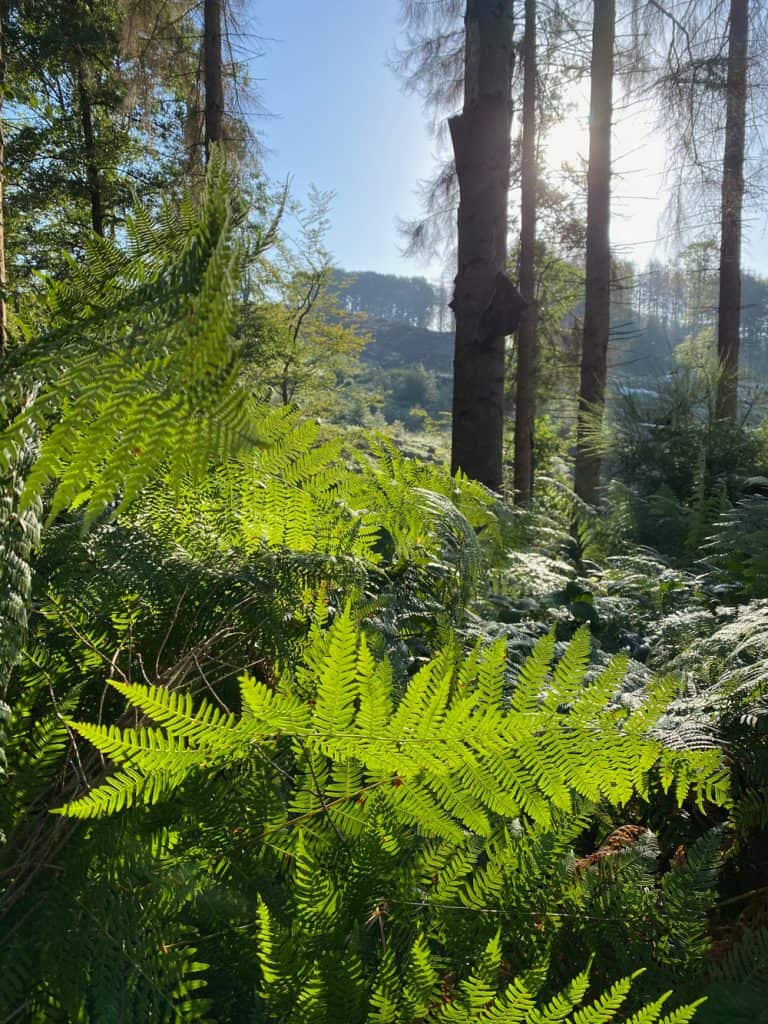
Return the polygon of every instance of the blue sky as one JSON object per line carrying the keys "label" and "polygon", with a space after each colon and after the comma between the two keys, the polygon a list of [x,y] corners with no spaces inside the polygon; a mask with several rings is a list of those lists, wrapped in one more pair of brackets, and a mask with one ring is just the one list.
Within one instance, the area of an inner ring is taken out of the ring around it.
{"label": "blue sky", "polygon": [[[291,175],[293,196],[303,198],[310,184],[337,194],[332,207],[329,245],[339,265],[351,270],[373,270],[385,273],[439,275],[440,267],[403,258],[396,221],[418,213],[417,185],[432,172],[435,144],[428,131],[419,99],[405,94],[387,62],[400,33],[398,0],[289,0],[279,4],[258,0],[247,0],[240,21],[246,47],[252,32],[264,37],[266,53],[250,64],[264,103],[271,116],[253,121],[268,150],[266,170],[276,180]],[[643,265],[652,254],[665,259],[664,228],[657,223],[663,209],[663,145],[649,118],[642,119],[634,112],[617,116],[614,144],[614,216],[611,239],[618,253]],[[745,266],[768,274],[768,240],[763,212],[747,208],[744,256]],[[552,163],[556,166],[561,155],[574,162],[578,153],[586,153],[586,116],[571,116],[553,141]]]}
{"label": "blue sky", "polygon": [[255,0],[251,8],[257,16],[256,30],[267,38],[265,57],[252,62],[252,74],[259,79],[263,102],[273,117],[255,122],[269,151],[266,170],[277,179],[292,175],[294,196],[302,198],[311,184],[336,193],[331,215],[330,249],[345,268],[404,274],[422,273],[431,269],[400,257],[401,240],[396,229],[397,218],[415,214],[418,206],[414,193],[419,180],[430,175],[433,146],[418,99],[404,95],[394,74],[386,65],[398,33],[398,0],[295,0],[278,4]]}

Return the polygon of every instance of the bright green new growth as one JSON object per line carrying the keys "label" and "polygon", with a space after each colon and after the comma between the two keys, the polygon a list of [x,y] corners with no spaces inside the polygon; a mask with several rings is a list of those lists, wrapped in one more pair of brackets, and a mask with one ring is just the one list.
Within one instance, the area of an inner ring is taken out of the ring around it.
{"label": "bright green new growth", "polygon": [[[430,964],[428,945],[420,935],[411,949],[408,983],[403,991],[399,991],[393,965],[384,959],[378,984],[371,997],[373,1011],[367,1018],[368,1024],[401,1024],[424,1020],[457,1024],[484,1022],[488,1024],[607,1024],[622,1019],[630,1024],[689,1024],[703,1000],[680,1008],[662,1017],[663,1007],[669,997],[668,993],[628,1018],[622,1010],[628,998],[632,983],[643,971],[621,980],[597,998],[589,999],[590,981],[589,968],[581,973],[561,992],[542,1005],[535,977],[514,979],[499,991],[498,978],[503,964],[500,937],[497,932],[489,941],[474,969],[447,998],[441,998],[437,975]],[[262,906],[263,935],[270,925]]]}
{"label": "bright green new growth", "polygon": [[[334,1021],[344,1019],[330,992],[361,984],[355,1000],[361,1007],[369,997],[367,1021],[569,1021],[580,1024],[615,1020],[630,991],[629,978],[587,1003],[587,974],[542,1006],[536,998],[542,979],[502,983],[498,937],[490,942],[475,969],[454,987],[438,983],[439,959],[425,935],[417,936],[406,959],[386,944],[374,976],[363,985],[364,964],[351,946],[341,961],[316,945],[323,935],[342,926],[352,894],[336,887],[325,866],[337,839],[363,870],[370,843],[400,862],[400,893],[438,911],[455,903],[482,914],[511,882],[522,836],[535,844],[568,819],[598,804],[621,806],[633,797],[647,795],[653,778],[681,800],[726,802],[727,786],[717,752],[685,753],[666,749],[649,734],[668,697],[663,688],[633,713],[611,704],[625,666],[620,658],[590,681],[585,679],[590,636],[582,629],[556,663],[552,637],[543,638],[511,684],[502,642],[461,657],[452,645],[422,666],[398,700],[388,659],[373,655],[349,608],[328,627],[315,626],[300,663],[271,686],[243,677],[240,716],[161,687],[113,682],[142,724],[135,728],[69,723],[117,767],[104,783],[59,810],[83,820],[159,802],[198,777],[267,771],[271,795],[264,806],[253,805],[248,843],[291,854],[292,924],[260,898],[259,921],[262,996],[269,1007],[292,1007],[290,1020]],[[662,1017],[663,998],[631,1018],[636,1024],[691,1021],[695,1005]],[[387,910],[379,907],[369,927],[387,928]],[[440,880],[432,893],[426,880],[432,875]],[[297,975],[297,959],[307,961]],[[284,790],[276,804],[275,787]]]}
{"label": "bright green new growth", "polygon": [[[291,740],[311,763],[322,763],[323,792],[307,777],[290,800],[298,807],[327,812],[336,827],[355,836],[366,827],[365,794],[377,793],[396,818],[429,836],[460,843],[466,830],[486,838],[492,834],[494,817],[523,818],[546,829],[556,813],[575,814],[585,801],[623,806],[633,795],[646,796],[652,769],[680,804],[691,791],[698,801],[724,802],[728,787],[716,752],[685,753],[667,749],[647,734],[665,707],[664,689],[634,713],[611,705],[624,668],[619,658],[589,683],[584,679],[590,641],[586,629],[579,632],[553,669],[553,639],[543,639],[522,669],[509,701],[505,696],[505,650],[501,642],[462,659],[449,647],[417,672],[394,710],[390,667],[386,659],[376,660],[348,610],[325,631],[317,628],[294,681],[287,673],[274,689],[247,677],[241,683],[242,715],[238,718],[203,700],[196,708],[192,696],[141,684],[112,683],[133,708],[162,728],[129,729],[70,722],[71,726],[121,768],[105,782],[61,810],[72,816],[86,818],[161,799],[199,769],[212,770],[258,757],[260,748],[274,752],[283,740]],[[296,684],[313,694],[312,704],[295,696]]]}
{"label": "bright green new growth", "polygon": [[[185,477],[199,478],[210,457],[225,453],[244,440],[249,428],[249,396],[239,383],[239,346],[234,329],[241,260],[222,156],[215,156],[200,199],[188,198],[164,208],[157,224],[141,209],[127,221],[125,245],[91,236],[82,265],[72,262],[66,282],[49,284],[52,325],[46,335],[17,350],[4,369],[7,412],[19,409],[0,438],[0,469],[8,473],[23,447],[41,437],[38,458],[26,478],[21,500],[22,510],[38,500],[51,482],[55,487],[49,513],[51,519],[67,508],[86,507],[86,525],[115,503],[125,509],[143,488],[163,470],[176,485]],[[258,247],[268,246],[274,234],[274,224],[256,232]]]}

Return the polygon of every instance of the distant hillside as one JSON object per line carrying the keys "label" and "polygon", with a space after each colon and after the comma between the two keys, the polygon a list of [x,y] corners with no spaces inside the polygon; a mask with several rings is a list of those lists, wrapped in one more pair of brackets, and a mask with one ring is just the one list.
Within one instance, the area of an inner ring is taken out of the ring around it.
{"label": "distant hillside", "polygon": [[371,333],[374,339],[362,352],[362,361],[381,368],[397,368],[421,364],[428,370],[446,375],[452,372],[453,347],[454,337],[452,332],[438,332],[404,323],[368,319],[363,326]]}
{"label": "distant hillside", "polygon": [[409,324],[415,327],[428,328],[446,310],[447,300],[445,289],[429,282],[424,277],[408,277],[375,273],[370,271],[349,271],[338,269],[334,271],[333,281],[341,307],[352,313],[363,312],[376,319]]}

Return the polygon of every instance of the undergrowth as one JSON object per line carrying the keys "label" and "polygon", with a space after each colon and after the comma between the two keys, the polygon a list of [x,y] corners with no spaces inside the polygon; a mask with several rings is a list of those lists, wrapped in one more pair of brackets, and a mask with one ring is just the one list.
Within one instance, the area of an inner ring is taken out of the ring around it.
{"label": "undergrowth", "polygon": [[[765,854],[768,790],[763,499],[753,494],[716,515],[693,556],[674,558],[637,544],[635,504],[616,486],[600,514],[584,506],[557,480],[541,481],[533,508],[511,509],[476,483],[405,455],[387,437],[361,437],[251,402],[242,389],[242,354],[227,327],[238,265],[237,224],[215,163],[202,201],[155,225],[138,217],[126,251],[100,246],[52,299],[51,332],[2,367],[6,403],[0,538],[5,556],[0,581],[3,783],[0,799],[0,1021],[388,1022],[461,1021],[683,1022],[756,1020],[768,990]],[[80,312],[63,326],[64,301]]]}

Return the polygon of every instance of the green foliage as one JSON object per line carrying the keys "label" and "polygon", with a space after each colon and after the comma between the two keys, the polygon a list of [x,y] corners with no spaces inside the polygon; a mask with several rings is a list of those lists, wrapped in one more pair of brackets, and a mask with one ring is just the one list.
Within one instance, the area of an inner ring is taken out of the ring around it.
{"label": "green foliage", "polygon": [[17,662],[24,647],[28,622],[28,607],[32,584],[31,555],[40,538],[40,520],[41,504],[39,499],[31,501],[25,509],[21,508],[21,498],[27,475],[34,460],[36,443],[33,437],[6,466],[4,476],[0,480],[0,693],[6,693],[10,670]]}
{"label": "green foliage", "polygon": [[324,239],[328,230],[328,212],[331,196],[312,190],[306,210],[293,204],[290,212],[297,221],[300,237],[290,246],[280,239],[271,260],[261,262],[260,273],[253,277],[250,301],[241,318],[240,330],[244,337],[249,383],[258,394],[286,405],[300,404],[306,411],[329,413],[339,403],[341,382],[357,370],[357,357],[369,339],[359,330],[362,316],[353,316],[344,307],[334,287],[334,273]]}
{"label": "green foliage", "polygon": [[768,990],[768,931],[764,928],[754,930],[747,928],[738,938],[727,954],[714,968],[711,987],[707,990],[708,998],[697,1020],[704,1024],[720,1024],[725,1021],[741,1024],[759,1019]]}
{"label": "green foliage", "polygon": [[[66,282],[50,284],[51,328],[46,335],[20,350],[2,367],[6,402],[12,394],[24,403],[2,435],[2,466],[7,473],[23,448],[42,433],[36,464],[25,479],[20,508],[29,508],[54,483],[50,518],[71,507],[85,506],[87,523],[94,521],[113,503],[125,509],[149,482],[165,471],[176,484],[186,476],[199,477],[209,457],[241,445],[247,432],[249,395],[238,385],[239,347],[233,337],[239,257],[222,159],[215,160],[199,204],[188,197],[179,207],[169,205],[157,226],[141,211],[128,222],[126,247],[93,237],[84,263],[72,267]],[[272,229],[265,226],[261,244],[268,244]]]}
{"label": "green foliage", "polygon": [[[242,287],[240,232],[216,156],[202,195],[154,221],[138,213],[122,246],[94,240],[90,259],[49,290],[48,333],[14,350],[4,365],[6,496],[0,519],[4,692],[0,723],[6,758],[0,802],[0,1016],[38,1021],[385,1022],[460,1021],[687,1022],[706,991],[710,1018],[727,1006],[734,1019],[755,1001],[749,985],[763,978],[758,961],[739,941],[741,908],[759,887],[766,812],[765,616],[755,524],[745,529],[723,516],[704,565],[681,567],[633,544],[634,494],[615,485],[603,513],[582,505],[560,481],[543,479],[532,509],[507,509],[479,485],[405,453],[389,438],[345,432],[251,400],[241,332],[256,360],[261,336],[245,337],[243,295],[266,297],[275,281],[262,254],[278,227],[266,217],[253,227],[249,287]],[[765,936],[758,919],[750,933],[759,952]],[[718,608],[721,597],[752,602]],[[743,533],[743,557],[729,538]]]}
{"label": "green foliage", "polygon": [[[260,905],[262,998],[274,1014],[281,1005],[297,1019],[364,1020],[369,991],[371,1020],[414,1020],[434,1003],[437,973],[432,945],[416,935],[409,955],[395,953],[413,928],[412,915],[396,909],[411,904],[450,918],[455,900],[482,916],[508,886],[531,884],[513,873],[572,816],[598,804],[620,805],[645,792],[654,776],[682,802],[689,793],[721,801],[725,796],[717,755],[666,752],[648,733],[664,696],[631,713],[606,710],[622,675],[618,662],[586,685],[583,677],[590,644],[582,630],[554,666],[552,638],[541,642],[510,687],[501,644],[459,659],[454,648],[446,650],[415,672],[399,701],[394,699],[392,664],[371,654],[368,642],[347,610],[328,627],[314,627],[300,663],[270,687],[248,676],[242,680],[240,717],[168,689],[135,683],[112,683],[144,720],[160,728],[70,724],[119,770],[64,808],[66,814],[85,820],[181,795],[184,814],[210,828],[194,794],[206,789],[204,778],[253,779],[243,796],[250,805],[247,827],[235,830],[258,857],[291,854],[287,869],[281,870],[288,904]],[[476,971],[444,992],[437,1020],[484,1020],[493,999],[493,1020],[564,1019],[586,995],[586,977],[539,1011],[533,1010],[536,991],[520,981],[495,992],[502,947],[491,937]],[[628,981],[580,1011],[573,1021],[610,1020],[627,998]],[[370,893],[382,892],[367,922],[347,916]],[[352,926],[373,934],[343,953],[338,941]],[[334,1008],[332,992],[344,991],[347,1009]],[[393,933],[379,951],[374,940],[376,932]],[[275,803],[278,780],[293,780]],[[690,907],[690,920],[700,921],[703,914]],[[502,823],[520,821],[510,834]],[[563,857],[556,843],[548,856]],[[658,1019],[660,1004],[646,1018]]]}
{"label": "green foliage", "polygon": [[334,277],[341,303],[351,313],[363,313],[372,318],[408,324],[417,327],[425,328],[429,326],[439,302],[437,290],[422,277],[405,277],[367,272],[351,274],[342,270],[334,270]]}
{"label": "green foliage", "polygon": [[[154,802],[182,783],[202,763],[211,768],[239,763],[274,735],[297,741],[309,762],[330,757],[327,794],[298,794],[291,799],[299,806],[334,807],[330,814],[339,829],[359,833],[357,804],[362,794],[376,791],[378,803],[428,836],[459,842],[463,828],[489,838],[494,814],[512,818],[522,815],[538,826],[549,827],[555,810],[573,814],[583,798],[594,804],[606,800],[621,806],[636,794],[646,794],[650,770],[657,765],[664,789],[672,787],[680,804],[693,789],[698,798],[721,802],[725,795],[716,755],[676,755],[645,736],[664,703],[664,692],[633,713],[613,711],[610,729],[596,727],[621,678],[622,664],[614,663],[586,687],[583,681],[589,647],[587,632],[578,632],[553,671],[551,639],[541,641],[520,672],[509,707],[503,705],[505,652],[499,645],[459,663],[449,648],[416,672],[394,713],[392,709],[392,668],[386,661],[376,662],[347,610],[327,631],[316,631],[305,655],[307,668],[278,682],[274,690],[246,677],[241,684],[242,717],[227,716],[208,701],[196,708],[190,696],[137,684],[111,683],[134,708],[163,727],[163,732],[69,723],[123,770],[64,809],[68,815],[87,817],[114,812],[138,802]],[[313,703],[297,702],[296,690]]]}
{"label": "green foliage", "polygon": [[[538,379],[539,407],[543,408],[553,400],[564,399],[569,402],[577,389],[578,356],[574,357],[579,344],[574,322],[574,312],[582,301],[584,285],[584,272],[579,262],[560,256],[560,245],[550,243],[539,243],[535,255],[536,285],[536,299],[538,311],[538,326],[539,358]],[[514,394],[515,361],[511,361],[507,375],[509,394]],[[517,273],[518,255],[513,253],[510,260],[510,273],[514,279]],[[553,191],[548,194],[557,201],[565,197]],[[573,229],[567,219],[564,228],[566,234]]]}
{"label": "green foliage", "polygon": [[611,407],[610,424],[593,438],[593,443],[608,454],[610,476],[617,476],[626,490],[632,535],[641,544],[654,545],[666,554],[678,557],[699,548],[719,518],[742,493],[745,479],[762,457],[760,436],[748,419],[736,425],[720,422],[715,415],[716,373],[698,373],[684,367],[646,389],[628,388],[620,390]]}
{"label": "green foliage", "polygon": [[5,151],[7,212],[4,239],[9,270],[8,285],[22,309],[37,308],[35,278],[38,271],[66,274],[66,253],[80,255],[93,223],[94,191],[105,236],[118,232],[134,202],[137,187],[149,205],[179,190],[182,164],[186,162],[184,114],[198,61],[196,30],[180,0],[136,3],[111,0],[18,0],[4,7],[5,72],[4,83]]}
{"label": "green foliage", "polygon": [[[723,586],[728,588],[732,595],[742,599],[751,597],[758,598],[768,597],[768,496],[763,493],[755,493],[738,501],[734,506],[723,511],[713,527],[712,533],[703,546],[704,559],[716,569]],[[755,481],[756,486],[762,486],[762,481]]]}

